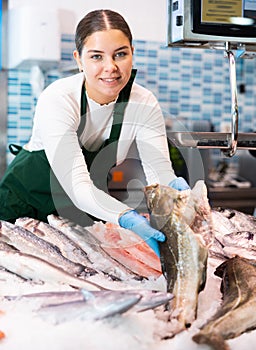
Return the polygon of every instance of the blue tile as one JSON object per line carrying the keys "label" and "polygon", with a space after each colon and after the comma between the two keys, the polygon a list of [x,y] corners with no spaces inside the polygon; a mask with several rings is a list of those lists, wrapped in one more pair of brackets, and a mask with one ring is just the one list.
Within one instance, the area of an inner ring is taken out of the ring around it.
{"label": "blue tile", "polygon": [[192,105],[192,111],[195,112],[200,112],[201,110],[201,106],[199,105]]}

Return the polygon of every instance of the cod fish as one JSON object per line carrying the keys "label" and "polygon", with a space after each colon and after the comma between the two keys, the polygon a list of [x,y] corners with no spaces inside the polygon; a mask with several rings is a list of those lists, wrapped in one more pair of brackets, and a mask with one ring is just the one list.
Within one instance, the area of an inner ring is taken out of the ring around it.
{"label": "cod fish", "polygon": [[208,251],[210,245],[213,239],[212,231],[211,210],[208,202],[206,186],[203,181],[198,181],[192,190],[178,191],[167,186],[163,186],[158,184],[145,187],[145,194],[152,224],[156,228],[162,231],[166,236],[166,241],[160,244],[160,257],[162,265],[162,269],[167,281],[167,291],[174,294],[174,298],[171,308],[167,312],[168,327],[166,337],[172,337],[176,334],[189,327],[196,318],[198,298],[198,294],[204,288],[206,280],[206,275]]}
{"label": "cod fish", "polygon": [[239,257],[235,257],[227,260],[217,267],[215,273],[218,277],[222,278],[221,291],[223,294],[223,300],[222,304],[215,314],[201,329],[198,333],[194,335],[192,339],[197,343],[209,345],[213,350],[229,350],[230,348],[226,340],[237,337],[243,333],[252,330],[256,328],[256,261]]}
{"label": "cod fish", "polygon": [[93,264],[96,269],[101,271],[114,277],[119,280],[124,281],[131,279],[137,280],[142,279],[139,275],[133,272],[114,259],[101,248],[101,242],[90,233],[87,229],[68,220],[59,216],[49,215],[47,219],[50,225],[56,228],[61,231],[69,238],[77,244],[86,252],[88,257]]}
{"label": "cod fish", "polygon": [[61,268],[65,271],[69,271],[71,273],[75,275],[80,275],[86,269],[83,265],[73,262],[63,256],[60,251],[58,247],[38,237],[29,231],[17,225],[15,225],[5,221],[0,221],[0,240],[14,246],[15,248],[24,253],[30,254],[41,258]]}
{"label": "cod fish", "polygon": [[11,272],[28,280],[32,280],[40,283],[42,282],[59,283],[72,286],[78,288],[83,288],[89,290],[106,290],[106,288],[95,283],[75,276],[42,259],[38,257],[20,252],[2,245],[0,248],[0,266]]}

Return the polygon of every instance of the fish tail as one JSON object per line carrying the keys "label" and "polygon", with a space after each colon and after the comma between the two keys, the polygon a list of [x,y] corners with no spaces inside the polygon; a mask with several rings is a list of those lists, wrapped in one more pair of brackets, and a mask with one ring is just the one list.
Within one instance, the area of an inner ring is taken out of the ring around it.
{"label": "fish tail", "polygon": [[192,337],[193,341],[194,341],[199,344],[206,344],[212,347],[212,349],[217,350],[230,350],[230,347],[222,336],[221,334],[212,333],[210,334],[199,332],[200,333],[196,334]]}

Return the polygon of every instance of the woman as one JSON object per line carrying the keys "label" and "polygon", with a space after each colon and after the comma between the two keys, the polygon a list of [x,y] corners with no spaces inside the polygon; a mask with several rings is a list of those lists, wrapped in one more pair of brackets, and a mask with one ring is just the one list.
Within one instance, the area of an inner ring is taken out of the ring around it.
{"label": "woman", "polygon": [[133,141],[136,143],[148,184],[156,183],[167,184],[180,190],[188,188],[186,181],[175,176],[169,157],[164,121],[158,102],[151,92],[133,82],[136,73],[132,68],[133,54],[132,37],[129,27],[121,15],[110,10],[97,10],[89,13],[81,20],[76,29],[74,57],[78,65],[80,73],[54,82],[43,91],[37,103],[31,139],[23,148],[11,145],[11,150],[17,155],[8,168],[0,184],[0,219],[14,222],[17,217],[28,216],[46,221],[49,214],[56,213],[84,225],[88,224],[86,212],[99,220],[113,222],[138,234],[159,254],[157,242],[165,239],[164,235],[150,226],[148,221],[131,208],[110,196],[106,190],[108,172],[113,165],[119,164],[124,160]]}

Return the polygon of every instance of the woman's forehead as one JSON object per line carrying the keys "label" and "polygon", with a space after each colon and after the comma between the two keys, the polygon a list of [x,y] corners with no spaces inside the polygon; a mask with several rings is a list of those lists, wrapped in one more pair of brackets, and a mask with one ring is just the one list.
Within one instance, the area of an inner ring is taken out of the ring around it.
{"label": "woman's forehead", "polygon": [[98,31],[94,32],[94,33],[87,37],[84,44],[84,49],[86,46],[86,51],[93,49],[94,50],[104,50],[104,52],[106,48],[110,48],[115,50],[119,47],[127,46],[130,47],[130,43],[129,40],[125,34],[120,30],[116,29],[108,29],[110,30]]}

